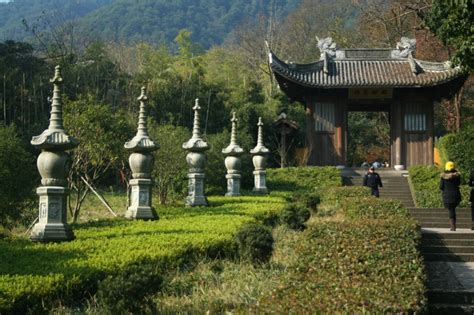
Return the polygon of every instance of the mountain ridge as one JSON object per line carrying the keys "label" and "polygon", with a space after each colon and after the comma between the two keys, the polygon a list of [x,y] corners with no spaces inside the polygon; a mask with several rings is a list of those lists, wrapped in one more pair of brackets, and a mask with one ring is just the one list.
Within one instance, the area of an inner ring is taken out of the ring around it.
{"label": "mountain ridge", "polygon": [[140,42],[144,41],[156,44],[168,44],[172,42],[181,29],[185,28],[192,32],[192,40],[205,48],[221,44],[236,27],[247,21],[254,21],[261,15],[273,14],[279,17],[284,17],[297,7],[301,0],[176,0],[172,1],[160,0],[43,0],[39,1],[31,0],[16,0],[8,3],[0,3],[0,40],[12,39],[22,41],[33,41],[33,29],[38,33],[51,31],[51,28],[67,25],[73,26],[80,37],[97,40],[108,41]]}

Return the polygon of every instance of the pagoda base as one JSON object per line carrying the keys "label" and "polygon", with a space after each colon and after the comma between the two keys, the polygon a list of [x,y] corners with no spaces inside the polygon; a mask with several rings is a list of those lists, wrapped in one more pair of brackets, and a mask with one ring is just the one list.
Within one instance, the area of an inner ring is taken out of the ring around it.
{"label": "pagoda base", "polygon": [[255,192],[261,194],[268,194],[268,190],[266,186],[266,171],[262,170],[258,171],[254,171],[253,173],[254,177],[254,185],[253,192]]}
{"label": "pagoda base", "polygon": [[188,195],[186,199],[186,206],[190,207],[201,206],[209,206],[207,198],[204,194],[204,185],[205,173],[188,173],[188,189],[189,187]]}
{"label": "pagoda base", "polygon": [[159,219],[158,215],[155,210],[151,205],[151,191],[152,179],[130,179],[131,192],[130,199],[132,204],[128,208],[124,216],[129,219],[151,220],[155,220]]}
{"label": "pagoda base", "polygon": [[74,234],[70,225],[67,224],[66,211],[68,190],[64,187],[58,186],[42,186],[37,188],[37,194],[39,197],[39,210],[38,223],[35,224],[31,232],[30,237],[31,241],[44,242],[56,242],[69,241],[75,238]]}
{"label": "pagoda base", "polygon": [[240,189],[241,175],[239,174],[228,174],[226,175],[227,181],[227,194],[226,192],[225,196],[235,197],[233,196],[241,196]]}

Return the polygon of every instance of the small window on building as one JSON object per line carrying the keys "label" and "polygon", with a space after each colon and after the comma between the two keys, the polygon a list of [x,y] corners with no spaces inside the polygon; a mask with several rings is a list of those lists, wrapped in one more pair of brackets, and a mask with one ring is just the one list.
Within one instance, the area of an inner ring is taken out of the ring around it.
{"label": "small window on building", "polygon": [[321,132],[334,132],[335,118],[335,109],[333,103],[316,103],[314,106],[314,110],[315,130]]}
{"label": "small window on building", "polygon": [[427,121],[426,123],[427,118],[425,113],[421,104],[410,104],[405,107],[404,124],[404,131],[426,131],[427,125]]}

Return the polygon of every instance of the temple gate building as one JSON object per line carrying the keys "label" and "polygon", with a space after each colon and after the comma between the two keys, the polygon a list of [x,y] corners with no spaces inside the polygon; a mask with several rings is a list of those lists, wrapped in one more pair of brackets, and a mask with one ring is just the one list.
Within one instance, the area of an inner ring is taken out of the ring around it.
{"label": "temple gate building", "polygon": [[306,106],[308,165],[347,165],[348,125],[348,111],[384,111],[389,112],[391,153],[390,164],[399,169],[414,165],[428,165],[433,164],[434,137],[433,132],[433,115],[434,103],[443,98],[451,98],[462,86],[466,78],[459,67],[452,68],[449,62],[442,63],[422,61],[413,57],[416,45],[415,39],[402,38],[395,49],[338,49],[330,37],[318,41],[318,46],[321,52],[320,60],[310,64],[295,64],[282,61],[270,50],[269,55],[269,64],[282,91],[293,101],[299,101]]}

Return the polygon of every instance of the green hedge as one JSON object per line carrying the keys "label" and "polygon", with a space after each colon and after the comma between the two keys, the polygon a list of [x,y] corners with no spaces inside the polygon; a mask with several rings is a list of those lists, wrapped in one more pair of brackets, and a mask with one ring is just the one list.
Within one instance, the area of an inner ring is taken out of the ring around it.
{"label": "green hedge", "polygon": [[[440,175],[442,171],[435,166],[413,166],[408,169],[413,188],[414,190],[415,200],[418,207],[427,208],[440,208],[444,207],[442,200],[441,192],[439,189]],[[469,196],[470,188],[466,185],[461,185],[461,191],[462,199],[460,207],[468,207],[469,203]],[[462,175],[462,177],[469,175]]]}
{"label": "green hedge", "polygon": [[456,168],[465,174],[469,174],[474,168],[474,122],[470,122],[465,125],[458,133],[451,133],[441,137],[437,144],[443,164],[450,160],[456,163]]}
{"label": "green hedge", "polygon": [[[244,223],[272,217],[279,213],[284,205],[284,200],[276,197],[243,197],[235,198],[213,197],[210,200],[212,207],[206,208],[162,207],[158,209],[161,219],[157,221],[133,221],[119,220],[101,221],[73,226],[77,240],[65,243],[35,244],[24,238],[0,240],[0,313],[32,313],[45,312],[57,299],[64,303],[75,302],[79,299],[96,292],[98,284],[109,275],[114,275],[120,279],[120,275],[129,273],[133,265],[147,264],[162,268],[171,268],[184,264],[197,257],[203,256],[218,257],[236,254],[235,234]],[[147,286],[142,277],[137,277],[137,287]],[[134,284],[127,283],[127,288],[133,291]]]}
{"label": "green hedge", "polygon": [[320,191],[325,188],[337,186],[341,186],[341,175],[339,170],[334,167],[288,167],[290,168],[278,169],[267,169],[267,185],[270,190],[273,191],[285,192],[290,195],[296,192],[302,193],[305,192],[315,192]]}
{"label": "green hedge", "polygon": [[296,248],[297,264],[289,269],[287,276],[272,293],[262,298],[252,311],[266,313],[290,313],[297,314],[330,313],[406,313],[421,312],[425,303],[424,290],[425,292],[423,263],[417,248],[421,235],[416,222],[408,215],[408,211],[398,202],[370,197],[354,197],[355,188],[342,188],[334,190],[344,195],[353,196],[340,199],[341,207],[340,211],[347,217],[341,221],[332,220],[318,223],[311,226],[304,232]]}

